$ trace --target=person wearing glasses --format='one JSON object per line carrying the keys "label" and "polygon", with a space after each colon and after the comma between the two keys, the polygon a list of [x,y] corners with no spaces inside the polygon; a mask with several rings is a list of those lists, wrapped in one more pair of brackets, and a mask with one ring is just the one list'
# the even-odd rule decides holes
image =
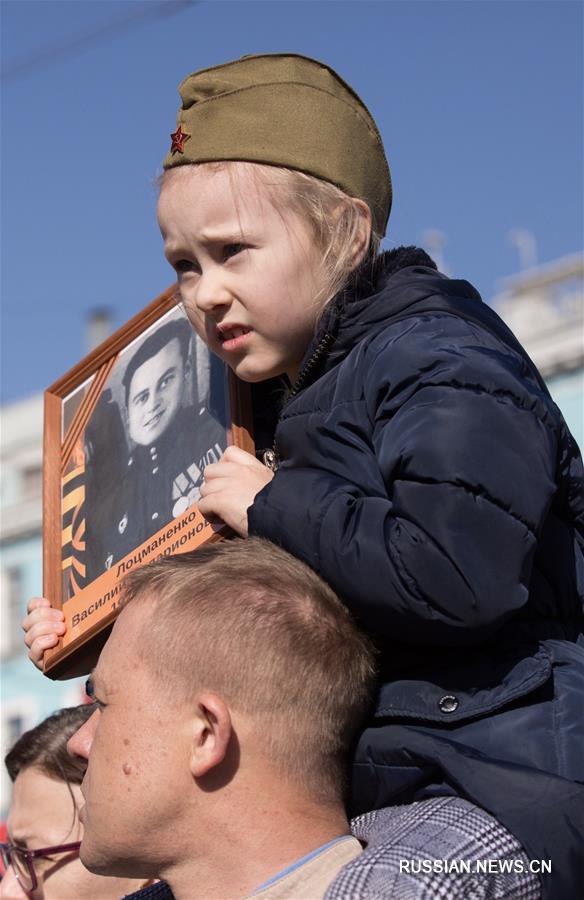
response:
{"label": "person wearing glasses", "polygon": [[86,768],[85,760],[67,755],[66,744],[72,734],[87,721],[93,712],[93,706],[84,705],[60,710],[20,737],[5,757],[5,764],[13,784],[13,793],[7,824],[9,841],[0,845],[2,861],[5,871],[0,886],[0,899],[10,900],[114,900],[145,885],[143,881],[100,876],[89,873],[78,857],[84,830],[79,818],[79,809],[83,802],[80,787]]}

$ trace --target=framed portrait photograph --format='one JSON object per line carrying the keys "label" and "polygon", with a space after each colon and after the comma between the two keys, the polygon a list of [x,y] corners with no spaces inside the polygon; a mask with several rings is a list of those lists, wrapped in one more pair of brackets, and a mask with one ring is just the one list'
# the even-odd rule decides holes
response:
{"label": "framed portrait photograph", "polygon": [[197,508],[205,465],[218,461],[230,443],[254,453],[249,390],[208,348],[192,328],[172,286],[45,392],[43,526],[43,590],[51,605],[64,611],[67,630],[57,647],[45,653],[45,673],[51,677],[70,677],[90,671],[119,611],[121,583],[126,573],[159,557],[189,551],[228,534],[228,528],[208,523]]}

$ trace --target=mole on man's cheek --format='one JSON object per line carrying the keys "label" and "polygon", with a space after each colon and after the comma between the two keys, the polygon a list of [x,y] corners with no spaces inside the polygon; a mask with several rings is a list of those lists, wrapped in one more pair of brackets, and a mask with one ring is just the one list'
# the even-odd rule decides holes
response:
{"label": "mole on man's cheek", "polygon": [[133,772],[133,768],[131,764],[126,762],[127,763],[124,763],[122,767],[124,774],[129,775]]}

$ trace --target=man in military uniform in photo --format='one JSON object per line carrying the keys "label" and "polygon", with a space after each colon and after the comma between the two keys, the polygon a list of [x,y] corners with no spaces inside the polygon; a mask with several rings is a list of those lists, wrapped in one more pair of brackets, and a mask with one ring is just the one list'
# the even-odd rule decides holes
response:
{"label": "man in military uniform in photo", "polygon": [[[113,458],[110,445],[107,460],[88,444],[86,568],[88,581],[93,580],[183,512],[198,500],[205,466],[219,460],[226,446],[225,426],[212,416],[204,402],[193,397],[193,382],[189,351],[192,329],[185,319],[171,321],[160,327],[142,343],[128,364],[122,380],[124,392],[127,430],[132,448],[121,468]],[[116,403],[99,404],[91,423],[94,446],[102,429],[110,435],[120,429],[112,429],[111,420],[120,414]]]}

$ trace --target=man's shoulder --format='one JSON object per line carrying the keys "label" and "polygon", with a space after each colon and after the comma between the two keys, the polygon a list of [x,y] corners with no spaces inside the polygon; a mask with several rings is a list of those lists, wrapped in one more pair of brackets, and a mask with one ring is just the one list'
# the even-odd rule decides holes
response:
{"label": "man's shoulder", "polygon": [[367,845],[365,851],[343,869],[328,889],[325,900],[334,900],[406,897],[411,900],[441,896],[463,900],[468,897],[497,899],[511,896],[525,900],[535,900],[541,896],[540,881],[530,870],[526,854],[516,838],[499,822],[483,810],[459,797],[440,797],[366,813],[351,822],[353,834]]}

